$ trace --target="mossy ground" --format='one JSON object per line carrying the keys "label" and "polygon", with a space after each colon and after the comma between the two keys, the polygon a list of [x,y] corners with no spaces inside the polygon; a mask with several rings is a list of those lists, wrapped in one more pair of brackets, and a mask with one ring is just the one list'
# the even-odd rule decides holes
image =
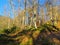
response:
{"label": "mossy ground", "polygon": [[5,30],[1,31],[0,36],[0,45],[60,45],[60,32],[59,28],[58,28],[55,26],[49,24],[45,24],[41,26],[37,28],[37,29],[33,27],[24,29],[25,30],[20,30],[20,28],[18,28],[15,26],[9,29],[3,29]]}

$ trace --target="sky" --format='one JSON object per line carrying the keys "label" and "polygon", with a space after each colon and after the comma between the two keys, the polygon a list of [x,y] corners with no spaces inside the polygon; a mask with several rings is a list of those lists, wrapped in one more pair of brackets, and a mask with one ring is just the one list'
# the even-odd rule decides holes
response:
{"label": "sky", "polygon": [[8,3],[7,2],[9,1],[5,0],[0,0],[0,15],[3,15],[4,10],[4,6],[7,5],[8,7]]}
{"label": "sky", "polygon": [[[8,10],[10,8],[8,0],[0,0],[0,15],[4,15],[4,8],[6,5]],[[24,2],[22,1],[24,0],[21,0],[21,4],[22,4],[21,9],[25,8],[24,7],[22,3]],[[42,5],[45,1],[46,0],[40,0],[40,1]],[[17,4],[17,3],[16,2],[16,4]]]}
{"label": "sky", "polygon": [[[12,9],[10,9],[11,7],[10,8],[9,4],[8,0],[0,0],[0,15],[4,15],[4,10],[5,12],[4,8],[6,5],[7,10],[5,11],[9,12],[7,11]],[[40,4],[43,5],[44,4],[46,0],[39,0]],[[21,0],[21,9],[24,9],[23,2],[23,0]],[[16,5],[16,10],[17,8],[18,5],[16,4],[18,4],[16,0],[14,0]],[[11,11],[11,16],[12,17],[13,17],[12,14],[13,15]],[[60,4],[60,3],[56,3],[59,4]]]}

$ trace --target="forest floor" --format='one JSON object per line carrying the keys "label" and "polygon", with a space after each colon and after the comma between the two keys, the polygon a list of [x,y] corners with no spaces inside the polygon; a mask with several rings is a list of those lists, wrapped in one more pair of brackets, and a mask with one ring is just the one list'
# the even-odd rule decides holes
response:
{"label": "forest floor", "polygon": [[36,29],[32,27],[33,28],[25,29],[21,31],[17,29],[15,28],[17,27],[14,27],[8,30],[7,28],[2,35],[1,33],[0,36],[0,45],[60,45],[60,29],[56,28],[55,26],[47,25],[46,24]]}

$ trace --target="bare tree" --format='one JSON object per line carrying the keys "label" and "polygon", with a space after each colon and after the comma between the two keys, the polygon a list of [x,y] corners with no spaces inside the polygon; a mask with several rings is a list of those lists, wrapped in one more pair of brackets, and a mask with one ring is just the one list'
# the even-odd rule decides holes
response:
{"label": "bare tree", "polygon": [[52,23],[54,26],[54,17],[53,6],[53,2],[52,4],[53,0],[47,0],[46,4],[47,10],[47,15],[49,16]]}
{"label": "bare tree", "polygon": [[5,20],[7,20],[7,27],[10,28],[10,12],[8,11],[7,13],[7,6],[4,6],[4,13],[5,17],[9,18]]}
{"label": "bare tree", "polygon": [[[16,12],[15,7],[13,0],[9,0],[9,1],[11,8],[12,13],[14,17],[15,18],[16,17],[16,13],[15,10]],[[15,20],[15,19],[13,21],[13,25],[16,25],[14,24]]]}

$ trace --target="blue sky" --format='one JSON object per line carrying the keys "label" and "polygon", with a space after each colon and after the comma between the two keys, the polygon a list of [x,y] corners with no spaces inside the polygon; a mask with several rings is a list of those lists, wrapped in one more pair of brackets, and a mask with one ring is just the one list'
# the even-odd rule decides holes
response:
{"label": "blue sky", "polygon": [[[6,5],[7,9],[7,13],[9,9],[10,10],[11,10],[9,4],[8,0],[0,0],[0,15],[4,15],[4,8]],[[21,9],[24,9],[23,2],[25,0],[21,0]],[[44,4],[46,0],[39,0],[41,5],[43,5]],[[18,5],[16,4],[18,4],[16,0],[14,0],[16,5],[16,10],[17,8]],[[60,4],[60,3],[58,3],[56,4]],[[12,15],[11,17],[13,17]]]}
{"label": "blue sky", "polygon": [[9,4],[7,2],[9,1],[5,0],[0,0],[0,15],[3,15],[4,10],[4,6]]}
{"label": "blue sky", "polygon": [[[0,15],[4,15],[4,8],[6,5],[8,10],[10,8],[8,0],[0,0]],[[22,4],[21,9],[25,8],[24,7],[22,3],[24,2],[22,1],[24,0],[21,0],[21,4]],[[40,1],[42,5],[45,1],[46,0],[40,0]],[[17,6],[17,3],[16,4]]]}

